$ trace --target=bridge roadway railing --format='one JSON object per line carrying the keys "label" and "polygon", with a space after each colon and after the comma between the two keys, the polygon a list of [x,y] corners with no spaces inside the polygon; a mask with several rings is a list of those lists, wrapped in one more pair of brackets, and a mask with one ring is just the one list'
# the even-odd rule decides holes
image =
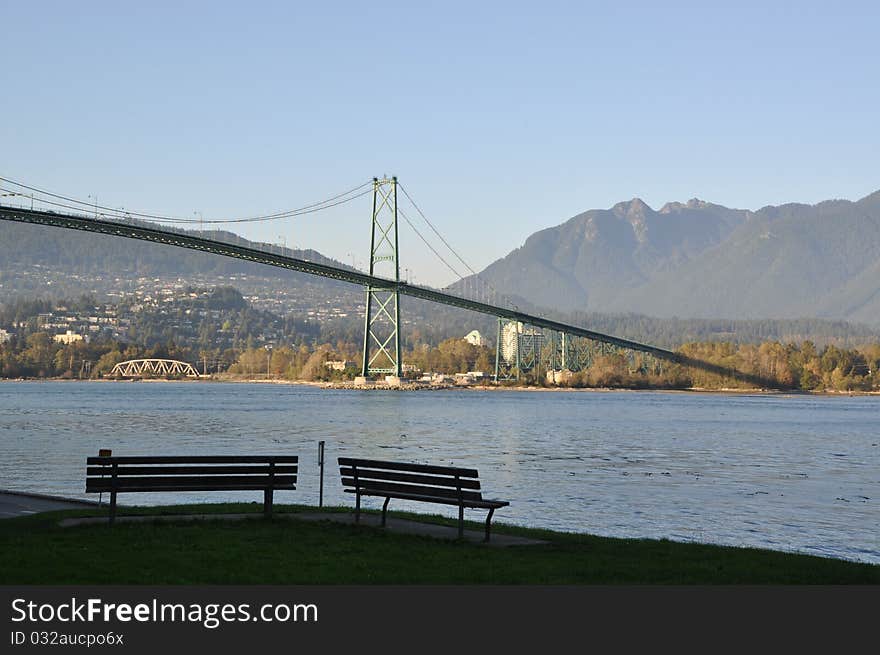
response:
{"label": "bridge roadway railing", "polygon": [[374,288],[387,288],[408,296],[523,323],[529,325],[649,354],[661,359],[728,377],[732,377],[762,387],[777,387],[778,383],[689,357],[664,349],[609,335],[512,309],[461,297],[438,290],[370,275],[353,269],[334,266],[240,244],[197,236],[190,231],[178,231],[163,229],[117,217],[117,220],[97,219],[92,216],[70,212],[61,213],[0,204],[0,220],[58,227],[141,240],[216,254],[287,269]]}

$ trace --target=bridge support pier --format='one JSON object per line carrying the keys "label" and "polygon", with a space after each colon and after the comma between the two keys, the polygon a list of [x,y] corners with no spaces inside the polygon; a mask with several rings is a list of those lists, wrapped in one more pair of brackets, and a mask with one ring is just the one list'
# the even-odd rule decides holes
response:
{"label": "bridge support pier", "polygon": [[520,381],[522,373],[538,369],[542,362],[542,350],[545,339],[543,330],[528,326],[520,322],[499,317],[496,342],[496,349],[495,382],[504,381],[515,379]]}
{"label": "bridge support pier", "polygon": [[497,325],[496,354],[494,383],[519,379],[518,343],[517,332],[518,326],[517,322],[499,317]]}

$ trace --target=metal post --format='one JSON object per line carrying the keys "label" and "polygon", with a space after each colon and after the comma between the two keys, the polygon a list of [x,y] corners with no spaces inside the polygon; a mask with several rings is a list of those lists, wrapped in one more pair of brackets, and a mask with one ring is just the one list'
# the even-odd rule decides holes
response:
{"label": "metal post", "polygon": [[112,525],[115,521],[117,508],[118,464],[114,462],[112,466],[111,481],[110,507],[109,522]]}
{"label": "metal post", "polygon": [[267,518],[271,517],[272,511],[275,480],[275,465],[273,461],[269,463],[269,486],[264,491],[264,516]]}
{"label": "metal post", "polygon": [[324,457],[325,441],[321,440],[318,444],[318,453],[319,475],[319,507],[323,507],[323,491],[324,469]]}
{"label": "metal post", "polygon": [[[101,457],[108,457],[112,456],[112,449],[99,449],[98,456]],[[99,492],[99,508],[102,504],[102,500],[103,492]],[[102,471],[101,476],[103,479],[104,475]]]}

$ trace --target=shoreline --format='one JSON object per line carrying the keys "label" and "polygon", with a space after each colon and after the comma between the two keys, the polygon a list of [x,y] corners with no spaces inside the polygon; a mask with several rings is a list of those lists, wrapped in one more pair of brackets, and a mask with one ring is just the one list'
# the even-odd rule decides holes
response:
{"label": "shoreline", "polygon": [[679,388],[580,387],[545,387],[522,385],[515,386],[478,384],[460,385],[451,384],[441,385],[417,384],[412,383],[395,386],[378,381],[367,385],[356,385],[351,382],[334,382],[297,380],[218,377],[210,376],[197,379],[171,379],[155,378],[121,379],[17,378],[0,378],[0,383],[32,383],[53,382],[76,383],[119,383],[123,384],[140,383],[207,383],[224,384],[231,383],[305,386],[335,390],[408,392],[417,391],[470,391],[493,392],[507,391],[522,392],[578,392],[601,393],[662,393],[703,394],[799,396],[826,396],[831,397],[880,396],[880,391],[792,390],[780,390],[761,388],[721,388],[717,389],[696,387],[683,389]]}

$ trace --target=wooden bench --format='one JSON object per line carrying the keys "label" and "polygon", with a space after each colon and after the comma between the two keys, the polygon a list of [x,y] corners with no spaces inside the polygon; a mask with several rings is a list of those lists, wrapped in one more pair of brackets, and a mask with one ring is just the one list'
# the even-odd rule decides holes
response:
{"label": "wooden bench", "polygon": [[338,459],[344,492],[356,494],[355,522],[360,522],[361,496],[377,496],[386,498],[382,510],[382,526],[386,525],[387,508],[391,498],[459,506],[458,535],[462,539],[464,530],[464,508],[489,509],[485,524],[485,542],[490,540],[490,524],[494,511],[510,503],[506,501],[483,499],[477,470],[460,468],[340,457]]}
{"label": "wooden bench", "polygon": [[264,514],[271,517],[274,490],[296,490],[298,456],[177,456],[87,457],[86,493],[110,493],[110,523],[115,522],[117,493],[261,490],[264,492]]}

